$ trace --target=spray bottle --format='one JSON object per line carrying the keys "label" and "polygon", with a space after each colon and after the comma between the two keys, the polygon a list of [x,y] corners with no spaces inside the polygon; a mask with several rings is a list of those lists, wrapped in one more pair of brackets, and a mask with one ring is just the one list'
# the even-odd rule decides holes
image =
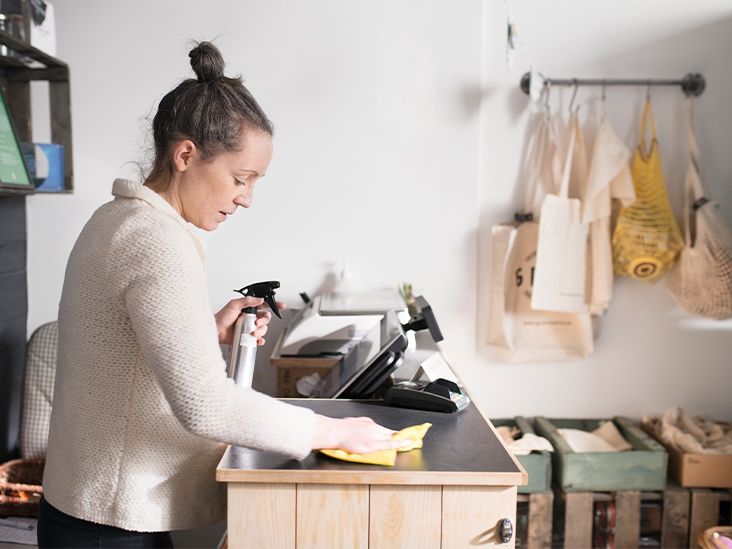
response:
{"label": "spray bottle", "polygon": [[[252,387],[253,377],[257,347],[257,338],[250,333],[256,329],[257,307],[245,307],[236,322],[230,360],[227,372],[229,377],[233,378],[236,384],[246,387]],[[274,298],[275,294],[275,289],[280,287],[280,283],[276,281],[268,281],[251,284],[234,291],[239,293],[243,296],[262,297],[277,317],[282,318]]]}

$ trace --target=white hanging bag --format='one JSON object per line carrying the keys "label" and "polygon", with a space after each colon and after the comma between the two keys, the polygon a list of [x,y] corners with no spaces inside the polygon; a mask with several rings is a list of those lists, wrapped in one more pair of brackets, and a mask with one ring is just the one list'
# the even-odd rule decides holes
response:
{"label": "white hanging bag", "polygon": [[568,197],[570,173],[577,135],[581,131],[576,111],[570,123],[570,138],[558,194],[548,194],[543,201],[541,212],[533,292],[531,304],[534,309],[547,311],[581,313],[587,312],[586,288],[587,268],[586,261],[588,226],[582,221],[582,203],[580,199]]}
{"label": "white hanging bag", "polygon": [[635,201],[635,193],[630,170],[631,151],[617,135],[607,117],[603,100],[598,128],[595,138],[586,187],[583,197],[583,220],[589,227],[589,244],[587,262],[589,272],[587,294],[591,314],[602,314],[608,307],[612,297],[613,283],[613,266],[610,225],[612,200],[617,199],[624,208]]}

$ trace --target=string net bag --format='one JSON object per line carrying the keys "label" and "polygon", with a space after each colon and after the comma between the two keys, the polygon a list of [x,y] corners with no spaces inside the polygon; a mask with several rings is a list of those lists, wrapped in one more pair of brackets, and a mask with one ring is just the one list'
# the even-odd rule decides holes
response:
{"label": "string net bag", "polygon": [[[613,269],[616,275],[627,276],[643,280],[656,281],[672,266],[684,244],[683,238],[671,208],[664,180],[654,118],[650,101],[646,101],[641,122],[641,141],[635,151],[631,164],[631,170],[636,199],[633,203],[620,211],[612,238],[613,260]],[[646,129],[649,120],[652,136],[649,150],[646,147]]]}
{"label": "string net bag", "polygon": [[720,215],[718,204],[705,195],[700,176],[700,151],[693,127],[693,116],[691,99],[687,97],[685,105],[687,120],[690,163],[685,182],[685,199],[683,220],[684,228],[685,246],[680,255],[678,263],[670,272],[667,279],[668,289],[680,307],[691,313],[714,319],[726,319],[732,317],[732,233]]}

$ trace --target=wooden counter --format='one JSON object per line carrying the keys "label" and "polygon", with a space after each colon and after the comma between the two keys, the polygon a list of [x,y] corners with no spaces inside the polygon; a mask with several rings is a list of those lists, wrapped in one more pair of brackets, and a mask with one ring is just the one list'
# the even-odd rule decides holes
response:
{"label": "wooden counter", "polygon": [[[389,467],[343,462],[315,453],[300,461],[249,449],[229,447],[215,472],[217,480],[228,483],[228,525],[229,547],[233,549],[255,547],[300,548],[359,547],[385,548],[396,547],[443,548],[502,545],[498,538],[497,523],[507,517],[515,527],[517,485],[526,483],[526,473],[507,451],[490,424],[472,403],[465,411],[454,415],[388,407],[376,401],[320,400],[298,399],[286,401],[332,417],[367,416],[394,430],[426,422],[433,425],[426,435],[423,449],[398,454],[395,466]],[[514,537],[504,547],[514,547]]]}

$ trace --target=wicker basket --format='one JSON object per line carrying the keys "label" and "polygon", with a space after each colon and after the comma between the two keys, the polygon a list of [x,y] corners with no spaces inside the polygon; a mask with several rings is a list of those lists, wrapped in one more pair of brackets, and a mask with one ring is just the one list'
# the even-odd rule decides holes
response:
{"label": "wicker basket", "polygon": [[15,459],[0,465],[0,516],[37,517],[41,497],[43,492],[41,487],[45,460],[37,460]]}

